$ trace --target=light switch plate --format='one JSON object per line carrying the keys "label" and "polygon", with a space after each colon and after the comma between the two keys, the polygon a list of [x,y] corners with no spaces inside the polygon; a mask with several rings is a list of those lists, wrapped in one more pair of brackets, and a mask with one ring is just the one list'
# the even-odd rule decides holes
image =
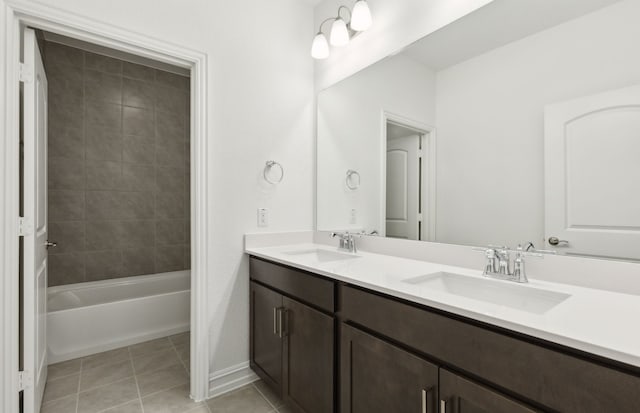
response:
{"label": "light switch plate", "polygon": [[258,208],[257,212],[258,216],[258,227],[267,227],[268,225],[268,209],[264,208]]}
{"label": "light switch plate", "polygon": [[357,222],[357,210],[355,209],[351,209],[350,214],[350,224],[356,224]]}

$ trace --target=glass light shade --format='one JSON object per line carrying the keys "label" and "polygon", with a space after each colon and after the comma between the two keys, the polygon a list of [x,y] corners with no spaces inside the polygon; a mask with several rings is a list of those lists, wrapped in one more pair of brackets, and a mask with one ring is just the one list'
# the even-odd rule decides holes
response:
{"label": "glass light shade", "polygon": [[314,38],[312,43],[311,54],[313,58],[318,59],[324,59],[328,57],[330,52],[329,51],[329,45],[325,36],[323,33],[318,33]]}
{"label": "glass light shade", "polygon": [[350,38],[346,23],[340,18],[336,18],[332,25],[330,36],[330,42],[332,46],[338,47],[348,45]]}
{"label": "glass light shade", "polygon": [[358,0],[355,4],[353,8],[352,16],[350,24],[351,28],[356,31],[363,31],[368,29],[372,24],[372,19],[370,10],[366,1],[364,0]]}

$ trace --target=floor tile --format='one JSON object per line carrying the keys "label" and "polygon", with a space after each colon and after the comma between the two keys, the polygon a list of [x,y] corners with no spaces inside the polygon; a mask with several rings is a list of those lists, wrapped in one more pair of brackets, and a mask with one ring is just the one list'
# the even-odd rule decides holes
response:
{"label": "floor tile", "polygon": [[164,391],[153,394],[142,398],[143,406],[145,412],[162,413],[182,413],[187,412],[203,405],[203,403],[195,403],[189,396],[189,384],[183,385]]}
{"label": "floor tile", "polygon": [[77,393],[80,374],[75,374],[70,376],[47,381],[43,398],[43,402],[47,403],[46,402],[61,398],[69,395]]}
{"label": "floor tile", "polygon": [[147,355],[151,353],[172,348],[171,343],[167,337],[141,343],[129,347],[130,352],[133,357],[143,355]]}
{"label": "floor tile", "polygon": [[108,409],[100,413],[143,413],[143,412],[140,400],[135,400],[130,402],[129,402],[119,406]]}
{"label": "floor tile", "polygon": [[184,368],[180,363],[175,365],[171,366],[148,373],[136,376],[141,396],[143,396],[163,390],[169,389],[188,382],[189,378]]}
{"label": "floor tile", "polygon": [[137,375],[142,374],[177,364],[182,364],[180,361],[176,352],[172,347],[170,349],[143,356],[135,357],[133,359],[134,368]]}
{"label": "floor tile", "polygon": [[108,351],[85,357],[82,360],[82,368],[87,369],[92,368],[103,365],[120,362],[121,361],[130,359],[130,355],[128,349],[126,347]]}
{"label": "floor tile", "polygon": [[48,372],[47,376],[49,380],[55,379],[61,377],[66,376],[80,372],[81,364],[80,358],[71,360],[54,364],[48,366]]}
{"label": "floor tile", "polygon": [[188,364],[190,360],[190,347],[189,343],[184,343],[186,344],[181,344],[175,345],[176,352],[178,353],[178,358],[179,356],[180,360]]}
{"label": "floor tile", "polygon": [[188,410],[183,413],[210,413],[210,411],[207,406],[208,405],[204,404],[199,406],[194,409]]}
{"label": "floor tile", "polygon": [[183,344],[188,344],[190,340],[190,332],[184,332],[186,333],[182,333],[174,335],[169,337],[170,340],[175,346]]}
{"label": "floor tile", "polygon": [[75,394],[70,395],[70,396],[43,404],[40,413],[67,413],[76,411],[77,401],[77,395]]}
{"label": "floor tile", "polygon": [[134,377],[133,377],[80,393],[79,398],[78,413],[95,413],[110,408],[118,406],[129,401],[135,400],[139,397],[137,388]]}
{"label": "floor tile", "polygon": [[208,406],[212,413],[269,413],[274,409],[261,394],[256,389],[253,385],[248,385],[239,389],[207,401]]}
{"label": "floor tile", "polygon": [[81,373],[80,386],[80,391],[86,390],[111,383],[134,375],[132,363],[129,359],[115,363],[101,366],[89,369],[83,369]]}
{"label": "floor tile", "polygon": [[257,389],[262,395],[264,397],[276,408],[280,407],[284,405],[283,401],[272,391],[264,381],[260,380],[253,383]]}

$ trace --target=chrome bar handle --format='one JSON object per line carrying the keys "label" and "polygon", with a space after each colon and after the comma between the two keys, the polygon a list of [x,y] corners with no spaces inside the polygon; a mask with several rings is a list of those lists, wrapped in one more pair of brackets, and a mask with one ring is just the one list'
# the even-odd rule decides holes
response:
{"label": "chrome bar handle", "polygon": [[421,412],[424,413],[428,413],[427,402],[427,390],[423,389],[422,388],[421,394],[421,398],[422,408]]}
{"label": "chrome bar handle", "polygon": [[446,413],[446,401],[441,399],[440,402],[440,413]]}
{"label": "chrome bar handle", "polygon": [[273,331],[274,335],[279,335],[278,328],[278,315],[277,317],[278,312],[278,308],[274,306],[273,311]]}
{"label": "chrome bar handle", "polygon": [[284,337],[283,328],[283,314],[286,310],[282,307],[278,309],[278,321],[279,327],[278,334],[279,338],[283,338]]}

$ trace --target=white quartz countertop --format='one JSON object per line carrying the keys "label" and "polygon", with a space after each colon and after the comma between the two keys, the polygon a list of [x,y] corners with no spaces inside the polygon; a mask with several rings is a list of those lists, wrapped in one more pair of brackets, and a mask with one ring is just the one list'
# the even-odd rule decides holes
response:
{"label": "white quartz countertop", "polygon": [[[348,283],[508,329],[632,365],[640,368],[640,329],[637,324],[640,313],[640,296],[530,279],[528,284],[519,284],[483,277],[481,269],[477,270],[366,252],[357,252],[357,258],[337,260],[319,260],[312,254],[299,253],[314,250],[338,252],[336,248],[318,244],[305,243],[265,247],[249,247],[245,249],[246,253]],[[488,283],[506,283],[522,288],[540,289],[570,295],[567,299],[544,312],[532,312],[442,291],[425,284],[406,282],[413,278],[439,272],[445,272],[463,275]]]}

